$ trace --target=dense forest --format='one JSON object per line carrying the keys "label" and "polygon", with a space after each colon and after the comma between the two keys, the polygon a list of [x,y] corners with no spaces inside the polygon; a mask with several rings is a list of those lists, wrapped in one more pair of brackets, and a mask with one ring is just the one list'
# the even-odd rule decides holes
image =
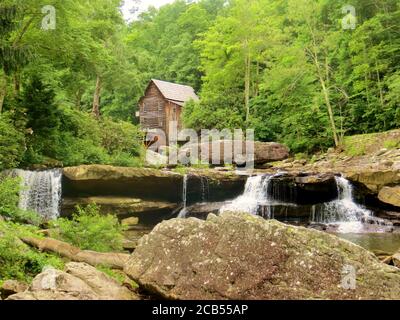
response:
{"label": "dense forest", "polygon": [[[141,135],[135,115],[137,103],[150,79],[155,78],[194,86],[202,101],[188,103],[184,110],[184,123],[192,129],[254,128],[258,141],[277,141],[287,144],[293,152],[313,152],[340,146],[345,135],[383,131],[400,127],[400,3],[396,0],[351,0],[356,12],[345,8],[348,0],[201,0],[197,2],[178,0],[159,9],[151,8],[129,24],[121,13],[122,0],[51,0],[3,0],[0,7],[0,169],[34,164],[69,165],[100,163],[128,166],[141,165]],[[49,4],[56,9],[53,16]]]}

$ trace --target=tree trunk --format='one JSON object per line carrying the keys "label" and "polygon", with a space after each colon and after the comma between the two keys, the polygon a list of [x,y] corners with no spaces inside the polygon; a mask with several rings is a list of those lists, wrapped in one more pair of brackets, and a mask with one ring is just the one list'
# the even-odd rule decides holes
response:
{"label": "tree trunk", "polygon": [[13,77],[14,85],[14,95],[15,97],[19,94],[21,86],[20,85],[20,76],[18,72],[15,72]]}
{"label": "tree trunk", "polygon": [[326,86],[324,79],[321,77],[320,76],[320,81],[324,96],[325,101],[328,111],[330,121],[332,130],[333,132],[333,136],[336,148],[337,146],[338,148],[340,144],[338,136],[335,122],[333,112],[332,106],[330,101],[330,97],[328,89]]}
{"label": "tree trunk", "polygon": [[93,103],[92,114],[97,118],[101,117],[100,116],[100,103],[101,87],[102,83],[101,79],[99,75],[97,75],[95,92],[94,95]]}
{"label": "tree trunk", "polygon": [[78,262],[84,262],[89,264],[93,266],[105,266],[110,267],[116,269],[123,269],[126,263],[130,256],[129,254],[119,253],[109,252],[111,253],[103,253],[86,250],[82,250],[67,243],[54,239],[50,238],[40,239],[29,237],[24,238],[20,238],[23,242],[42,251],[53,253],[56,253],[61,256],[73,261]]}
{"label": "tree trunk", "polygon": [[[315,43],[314,42],[313,53],[313,58],[316,69],[323,93],[326,106],[328,111],[334,142],[336,147],[340,147],[340,142],[339,140],[336,126],[332,107],[330,99],[329,89],[327,86],[327,82],[329,82],[329,67],[327,58],[325,58],[325,70],[321,70],[320,61],[319,61]],[[323,78],[326,77],[326,80]]]}
{"label": "tree trunk", "polygon": [[75,95],[75,103],[77,110],[80,110],[81,108],[82,95],[83,95],[82,89],[81,88],[79,89],[78,90]]}
{"label": "tree trunk", "polygon": [[3,76],[0,83],[0,114],[2,113],[4,102],[7,92],[7,79],[6,75],[3,75]]}
{"label": "tree trunk", "polygon": [[250,52],[248,52],[246,53],[245,62],[245,98],[246,118],[246,123],[248,123],[250,115],[250,101],[249,103],[250,97],[250,90],[251,70],[251,63]]}
{"label": "tree trunk", "polygon": [[383,92],[381,79],[378,67],[378,63],[376,59],[375,61],[375,65],[377,78],[379,91],[380,97],[380,101],[382,109],[384,109],[385,105],[384,99],[384,95]]}

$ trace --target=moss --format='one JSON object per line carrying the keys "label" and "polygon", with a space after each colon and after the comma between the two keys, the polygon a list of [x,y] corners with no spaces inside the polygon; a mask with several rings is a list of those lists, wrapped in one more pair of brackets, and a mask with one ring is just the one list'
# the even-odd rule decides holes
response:
{"label": "moss", "polygon": [[400,147],[400,133],[398,130],[388,131],[389,132],[357,135],[353,136],[345,137],[343,145],[344,151],[348,156],[360,156],[376,152],[383,148],[390,149],[394,149]]}
{"label": "moss", "polygon": [[125,283],[130,285],[133,289],[137,289],[139,286],[136,282],[130,279],[121,271],[112,269],[106,266],[97,266],[96,268],[107,275],[111,278],[115,280],[121,285]]}
{"label": "moss", "polygon": [[400,147],[400,141],[396,140],[388,140],[384,142],[384,148],[389,149],[395,149],[399,147]]}

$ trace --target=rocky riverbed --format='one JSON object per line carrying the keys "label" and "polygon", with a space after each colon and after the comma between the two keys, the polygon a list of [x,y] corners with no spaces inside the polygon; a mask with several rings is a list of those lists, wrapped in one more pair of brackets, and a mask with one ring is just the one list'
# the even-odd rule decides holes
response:
{"label": "rocky riverbed", "polygon": [[[305,299],[400,299],[400,269],[381,262],[374,254],[352,243],[327,233],[301,227],[297,227],[243,213],[224,212],[218,216],[210,214],[206,220],[193,219],[174,219],[160,223],[149,234],[142,237],[133,253],[122,261],[123,273],[119,271],[124,280],[119,282],[94,267],[100,260],[87,260],[94,266],[81,262],[68,262],[63,271],[48,267],[27,286],[14,281],[6,281],[0,289],[1,296],[10,300],[132,300],[144,298],[183,299],[288,299],[292,300]],[[393,254],[390,263],[400,266],[397,254]]]}
{"label": "rocky riverbed", "polygon": [[[60,197],[51,196],[54,201],[61,201],[60,216],[69,216],[75,205],[97,204],[102,212],[115,214],[126,227],[125,253],[123,263],[118,265],[133,280],[139,284],[139,289],[119,283],[110,299],[118,298],[136,299],[143,294],[152,298],[183,299],[399,299],[400,257],[400,150],[371,146],[366,155],[352,155],[333,150],[310,159],[290,159],[264,164],[258,162],[255,170],[245,172],[226,167],[205,169],[185,168],[170,169],[126,168],[98,165],[64,168],[59,171],[61,179],[38,179],[42,181],[59,182]],[[8,282],[7,297],[15,286],[15,294],[9,299],[104,299],[101,282],[90,283],[92,277],[109,281],[79,260],[77,265],[67,265],[64,271],[44,271],[27,290]],[[349,268],[356,272],[356,290],[347,290],[342,287],[343,273]],[[50,273],[53,277],[67,281],[65,287],[42,287],[43,279],[48,279]],[[258,159],[279,159],[288,155],[283,153],[264,156],[258,154]],[[73,274],[71,270],[84,270],[89,279]],[[286,150],[274,145],[275,150]]]}

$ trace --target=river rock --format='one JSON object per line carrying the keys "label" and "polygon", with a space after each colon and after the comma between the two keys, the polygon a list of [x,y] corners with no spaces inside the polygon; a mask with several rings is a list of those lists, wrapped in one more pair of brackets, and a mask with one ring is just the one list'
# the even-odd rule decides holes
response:
{"label": "river rock", "polygon": [[5,299],[6,298],[11,295],[18,293],[23,292],[27,289],[28,289],[28,285],[27,285],[24,283],[14,280],[6,280],[2,285],[0,288],[0,296]]}
{"label": "river rock", "polygon": [[123,219],[121,222],[122,225],[125,226],[134,226],[139,224],[139,219],[136,217],[131,217],[129,218]]}
{"label": "river rock", "polygon": [[192,217],[200,219],[206,219],[207,217],[210,213],[217,214],[221,208],[225,203],[226,202],[210,202],[208,203],[197,203],[193,205],[186,208],[186,216],[187,218]]}
{"label": "river rock", "polygon": [[[400,270],[382,263],[370,252],[349,242],[319,231],[286,225],[273,220],[267,220],[251,215],[227,212],[218,216],[210,215],[206,221],[195,219],[174,219],[158,225],[151,233],[140,240],[137,248],[125,266],[125,272],[146,291],[168,299],[370,299],[400,299]],[[354,291],[347,286],[350,271],[356,271],[356,281]]]}
{"label": "river rock", "polygon": [[137,296],[132,292],[118,283],[117,281],[109,277],[104,273],[89,265],[84,263],[77,263],[71,262],[66,265],[64,272],[53,268],[48,268],[35,277],[29,289],[24,292],[10,296],[7,300],[136,300]]}
{"label": "river rock", "polygon": [[381,189],[378,196],[379,200],[385,203],[398,207],[400,207],[400,186],[396,186],[398,187],[385,187]]}

